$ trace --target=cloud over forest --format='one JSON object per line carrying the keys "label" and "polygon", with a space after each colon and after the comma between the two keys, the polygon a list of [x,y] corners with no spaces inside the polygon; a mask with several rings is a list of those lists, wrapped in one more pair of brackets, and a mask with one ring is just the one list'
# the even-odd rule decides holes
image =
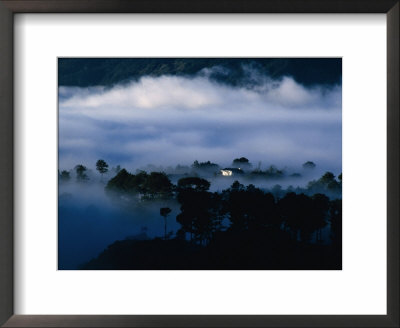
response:
{"label": "cloud over forest", "polygon": [[118,164],[132,170],[147,164],[163,165],[190,164],[195,160],[216,162],[227,166],[235,157],[244,156],[256,163],[283,165],[299,165],[309,159],[332,169],[341,167],[341,127],[342,121],[341,86],[318,86],[306,87],[296,82],[293,78],[286,76],[276,80],[263,76],[256,76],[258,84],[236,87],[218,83],[209,78],[211,71],[204,71],[200,74],[189,77],[166,75],[157,77],[143,76],[139,80],[110,87],[59,87],[59,149],[60,169],[70,169],[80,162],[92,168],[97,159],[103,158],[112,165]]}

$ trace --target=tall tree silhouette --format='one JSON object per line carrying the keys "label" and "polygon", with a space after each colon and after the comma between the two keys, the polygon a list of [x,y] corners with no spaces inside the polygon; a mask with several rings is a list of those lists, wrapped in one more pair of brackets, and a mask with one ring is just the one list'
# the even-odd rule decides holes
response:
{"label": "tall tree silhouette", "polygon": [[160,208],[160,214],[164,219],[164,239],[167,240],[167,217],[169,213],[170,215],[171,209],[167,207],[163,208]]}
{"label": "tall tree silhouette", "polygon": [[210,240],[213,229],[215,226],[213,220],[215,212],[212,206],[216,204],[213,200],[213,194],[207,191],[209,189],[210,183],[205,179],[193,177],[179,179],[177,188],[178,192],[177,199],[181,205],[181,213],[176,217],[177,222],[181,224],[184,231],[190,233],[191,240],[193,240],[193,236],[201,244]]}
{"label": "tall tree silhouette", "polygon": [[86,173],[87,172],[87,168],[84,166],[80,164],[75,167],[76,175],[78,181],[81,182],[85,181],[89,179]]}
{"label": "tall tree silhouette", "polygon": [[103,174],[107,172],[108,170],[108,165],[104,160],[100,159],[96,162],[96,169],[101,175],[101,181],[103,178]]}

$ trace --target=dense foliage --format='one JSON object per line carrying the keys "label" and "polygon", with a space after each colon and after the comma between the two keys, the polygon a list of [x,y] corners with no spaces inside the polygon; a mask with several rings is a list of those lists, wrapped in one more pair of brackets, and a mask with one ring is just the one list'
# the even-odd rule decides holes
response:
{"label": "dense foliage", "polygon": [[141,194],[144,199],[164,198],[169,197],[172,195],[173,186],[166,174],[158,172],[152,172],[148,175],[144,170],[135,175],[127,172],[124,168],[118,172],[116,176],[109,181],[106,186],[106,190],[109,192],[114,192],[121,193],[128,195]]}

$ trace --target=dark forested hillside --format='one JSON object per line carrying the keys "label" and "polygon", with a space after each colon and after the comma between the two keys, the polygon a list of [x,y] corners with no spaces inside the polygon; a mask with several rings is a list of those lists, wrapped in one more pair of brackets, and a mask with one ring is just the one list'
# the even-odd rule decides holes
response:
{"label": "dark forested hillside", "polygon": [[298,82],[305,85],[326,84],[324,85],[341,84],[341,58],[335,58],[229,58],[59,58],[59,86],[75,86],[84,87],[98,85],[108,86],[125,81],[136,80],[143,76],[152,76],[171,75],[190,76],[198,73],[202,70],[213,67],[219,68],[208,73],[212,80],[235,86],[240,86],[257,83],[256,79],[249,80],[249,70],[257,71],[261,75],[268,76],[275,79],[284,76],[291,76]]}
{"label": "dark forested hillside", "polygon": [[[95,188],[104,189],[106,197],[101,202],[106,203],[108,198],[117,208],[126,208],[132,216],[127,221],[141,219],[142,229],[140,233],[108,244],[102,253],[79,267],[83,269],[119,270],[130,269],[174,269],[265,270],[278,269],[341,270],[342,220],[342,173],[338,177],[327,171],[320,179],[310,181],[305,188],[290,186],[284,189],[277,185],[271,188],[260,188],[252,184],[271,180],[276,182],[294,178],[283,171],[278,175],[270,175],[259,169],[255,170],[257,178],[253,176],[252,172],[228,175],[222,174],[235,169],[221,169],[217,163],[195,161],[189,173],[176,173],[168,175],[163,172],[149,172],[137,170],[134,175],[123,168],[112,168],[107,183],[103,179],[108,172],[108,164],[103,160],[97,160],[96,165],[97,174],[90,173],[84,165],[78,165],[71,171],[61,171],[59,177],[60,188],[70,191],[75,183],[81,191],[90,187],[93,194],[101,192]],[[71,223],[65,221],[73,195],[64,193],[60,201],[59,214],[63,219],[60,226],[69,227]],[[147,234],[147,224],[153,220],[150,210],[157,213],[158,233],[151,239]],[[216,191],[209,188],[222,179],[233,182],[228,188]],[[84,210],[84,217],[92,216],[99,223],[100,211],[93,210],[94,204]],[[246,163],[251,167],[247,158],[242,157],[232,162]],[[246,186],[235,179],[252,182]],[[119,220],[110,214],[109,221]],[[60,268],[69,268],[63,262]],[[83,238],[90,238],[90,232]]]}

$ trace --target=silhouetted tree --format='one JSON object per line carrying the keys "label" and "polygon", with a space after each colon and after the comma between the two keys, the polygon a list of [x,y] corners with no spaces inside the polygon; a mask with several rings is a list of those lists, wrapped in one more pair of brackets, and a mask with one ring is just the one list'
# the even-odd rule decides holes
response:
{"label": "silhouetted tree", "polygon": [[232,165],[234,167],[242,168],[243,169],[247,169],[251,168],[252,165],[247,158],[243,157],[241,157],[233,160]]}
{"label": "silhouetted tree", "polygon": [[312,194],[319,193],[325,193],[334,194],[336,195],[341,192],[341,183],[339,182],[335,179],[335,175],[331,172],[326,172],[320,179],[316,181],[314,180],[309,182],[307,186],[308,191]]}
{"label": "silhouetted tree", "polygon": [[85,181],[89,179],[86,173],[87,172],[87,168],[84,166],[80,164],[75,167],[75,168],[77,180],[80,182]]}
{"label": "silhouetted tree", "polygon": [[239,182],[238,180],[235,180],[231,186],[230,190],[233,191],[245,190],[244,189],[244,185]]}
{"label": "silhouetted tree", "polygon": [[233,164],[238,164],[238,163],[242,164],[243,163],[247,163],[248,165],[249,161],[247,158],[243,157],[239,158],[237,158],[233,160]]}
{"label": "silhouetted tree", "polygon": [[196,159],[192,165],[192,168],[201,169],[211,169],[209,168],[218,169],[219,167],[219,165],[214,163],[209,162],[211,161],[203,162],[198,162]]}
{"label": "silhouetted tree", "polygon": [[147,191],[146,187],[145,185],[149,176],[146,171],[140,170],[139,171],[138,170],[134,176],[133,174],[132,180],[132,184],[135,192],[138,193],[146,195]]}
{"label": "silhouetted tree", "polygon": [[106,188],[107,191],[112,191],[124,193],[130,193],[137,192],[135,180],[135,176],[127,171],[126,169],[121,169],[116,175],[116,176],[109,180],[105,188]]}
{"label": "silhouetted tree", "polygon": [[69,172],[65,170],[64,170],[60,173],[59,177],[60,181],[65,182],[69,181],[70,179],[70,172]]}
{"label": "silhouetted tree", "polygon": [[200,163],[196,160],[191,166],[193,170],[197,173],[202,174],[213,174],[218,172],[220,168],[218,164],[212,163],[210,161],[204,162],[200,162]]}
{"label": "silhouetted tree", "polygon": [[157,172],[151,172],[146,178],[143,184],[143,190],[145,197],[150,199],[155,198],[167,198],[172,196],[173,185],[165,173]]}
{"label": "silhouetted tree", "polygon": [[236,180],[229,189],[222,192],[225,210],[231,223],[230,229],[236,232],[250,230],[256,230],[268,228],[276,228],[279,224],[274,197],[271,193],[265,193],[260,189],[251,184],[246,188]]}
{"label": "silhouetted tree", "polygon": [[315,163],[311,161],[309,161],[305,162],[302,166],[303,168],[308,169],[313,169],[317,166],[316,165]]}
{"label": "silhouetted tree", "polygon": [[180,236],[183,236],[183,233],[189,233],[190,235],[190,241],[194,240],[193,239],[193,227],[194,215],[192,215],[192,211],[190,211],[190,208],[186,209],[186,205],[182,204],[181,209],[181,213],[177,214],[176,221],[181,225],[181,229],[178,229],[181,231]]}
{"label": "silhouetted tree", "polygon": [[107,172],[108,170],[108,165],[104,160],[100,159],[96,162],[96,169],[101,175],[101,179],[103,178],[103,174]]}
{"label": "silhouetted tree", "polygon": [[193,236],[201,244],[210,240],[214,227],[215,227],[213,219],[215,216],[215,212],[213,208],[217,202],[214,201],[214,195],[207,191],[211,184],[205,179],[193,177],[179,179],[177,188],[178,192],[177,199],[181,205],[181,212],[176,218],[177,222],[181,224],[184,231],[190,233],[191,240],[193,240]]}
{"label": "silhouetted tree", "polygon": [[165,173],[155,172],[148,174],[144,171],[138,171],[135,175],[128,172],[124,169],[121,169],[116,176],[109,180],[106,186],[106,190],[129,194],[141,194],[143,199],[167,198],[172,197],[173,185]]}
{"label": "silhouetted tree", "polygon": [[171,210],[171,209],[167,207],[165,208],[160,208],[160,214],[164,219],[164,239],[167,240],[167,217]]}
{"label": "silhouetted tree", "polygon": [[319,181],[322,183],[326,184],[327,185],[333,181],[334,181],[335,175],[331,172],[326,172],[320,179]]}

